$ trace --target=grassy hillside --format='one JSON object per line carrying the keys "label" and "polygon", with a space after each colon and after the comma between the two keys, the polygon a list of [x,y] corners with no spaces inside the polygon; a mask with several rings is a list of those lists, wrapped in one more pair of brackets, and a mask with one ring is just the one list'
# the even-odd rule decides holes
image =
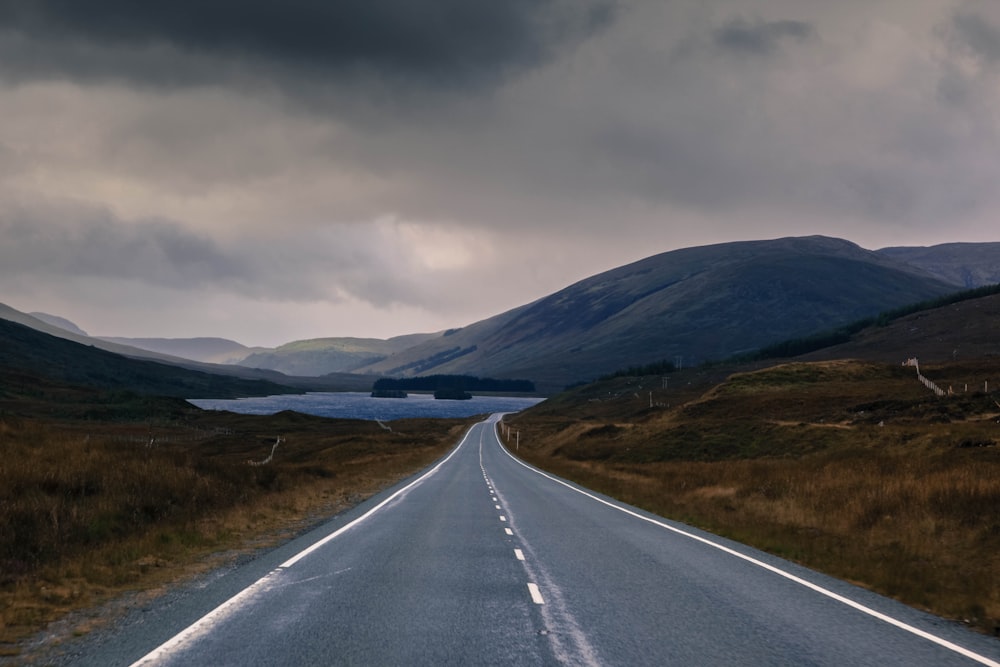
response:
{"label": "grassy hillside", "polygon": [[[131,590],[153,588],[205,569],[222,566],[246,550],[273,545],[358,502],[435,461],[457,442],[466,423],[459,420],[399,420],[387,431],[374,422],[324,419],[288,412],[264,417],[182,408],[170,401],[137,420],[41,420],[13,415],[9,403],[0,414],[0,555],[0,659],[15,655],[45,664],[48,660],[28,652],[24,638],[75,609],[99,605]],[[80,616],[62,631],[77,635],[87,633],[98,621],[114,620],[105,614]],[[267,459],[280,436],[281,442],[266,465],[250,465]],[[51,634],[43,647],[53,650]]]}
{"label": "grassy hillside", "polygon": [[[537,465],[654,512],[712,530],[994,634],[1000,626],[1000,517],[1000,344],[995,335],[997,298],[989,297],[914,315],[858,334],[856,342],[825,353],[829,360],[787,363],[761,362],[761,367],[706,367],[650,376],[618,376],[561,394],[505,421],[520,434],[520,455]],[[916,369],[900,364],[916,350],[926,358],[920,371],[952,394],[938,397],[917,381]],[[849,360],[853,352],[869,360]],[[955,349],[965,351],[952,361]],[[950,324],[937,330],[934,322]]]}
{"label": "grassy hillside", "polygon": [[953,362],[967,360],[975,362],[981,359],[1000,355],[1000,339],[997,335],[997,325],[1000,320],[1000,285],[973,291],[993,293],[987,296],[962,300],[936,308],[918,310],[882,325],[870,326],[859,331],[845,342],[808,353],[804,358],[817,360],[850,357],[854,358],[893,361],[916,356],[921,362]]}
{"label": "grassy hillside", "polygon": [[271,350],[260,350],[249,354],[238,362],[241,366],[272,369],[289,375],[304,376],[319,376],[337,372],[350,372],[383,359],[388,356],[437,337],[440,334],[414,334],[386,339],[354,338],[319,338],[291,342]]}
{"label": "grassy hillside", "polygon": [[[992,333],[992,318],[997,315],[999,302],[995,299],[1000,293],[1000,285],[989,285],[895,308],[830,329],[820,330],[803,337],[783,340],[763,347],[747,354],[736,355],[720,363],[734,363],[798,357],[818,359],[848,356],[894,359],[900,354],[899,343],[904,343],[912,357],[918,350],[929,353],[931,358],[957,358],[959,345],[963,355],[975,357],[997,353],[998,348]],[[955,339],[955,346],[949,353],[943,341]],[[930,317],[931,327],[912,323]]]}

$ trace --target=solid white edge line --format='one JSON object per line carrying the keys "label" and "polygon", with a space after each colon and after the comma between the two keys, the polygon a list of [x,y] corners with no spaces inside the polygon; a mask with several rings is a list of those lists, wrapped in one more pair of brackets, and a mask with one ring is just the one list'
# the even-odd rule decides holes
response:
{"label": "solid white edge line", "polygon": [[285,561],[278,567],[283,568],[290,567],[300,560],[339,536],[348,530],[365,521],[395,499],[434,474],[458,452],[465,443],[474,428],[470,428],[459,444],[449,454],[430,470],[420,477],[401,489],[397,491],[360,517],[354,520]]}
{"label": "solid white edge line", "polygon": [[140,665],[151,664],[196,635],[204,627],[222,618],[228,613],[233,611],[247,598],[260,589],[282,570],[290,567],[303,558],[369,518],[393,500],[434,474],[462,448],[477,424],[470,428],[457,446],[443,459],[426,473],[393,494],[364,514],[306,548],[284,562],[266,575],[210,611],[183,630],[132,664],[131,667],[139,667]]}
{"label": "solid white edge line", "polygon": [[236,610],[244,601],[260,590],[264,590],[274,576],[278,573],[277,569],[272,571],[221,604],[189,626],[132,664],[131,667],[136,667],[155,664],[171,652],[199,634],[206,631],[215,622],[219,621],[231,612]]}
{"label": "solid white edge line", "polygon": [[682,536],[692,539],[746,561],[882,621],[932,642],[990,667],[1000,667],[998,662],[866,606],[769,564],[718,543],[614,504],[580,489],[524,462],[516,457],[505,447],[494,429],[493,434],[498,445],[512,460],[529,470],[569,489],[607,506],[639,519],[658,526]]}
{"label": "solid white edge line", "polygon": [[542,596],[538,587],[535,583],[528,583],[527,585],[532,601],[536,604],[541,605],[545,604],[544,599]]}

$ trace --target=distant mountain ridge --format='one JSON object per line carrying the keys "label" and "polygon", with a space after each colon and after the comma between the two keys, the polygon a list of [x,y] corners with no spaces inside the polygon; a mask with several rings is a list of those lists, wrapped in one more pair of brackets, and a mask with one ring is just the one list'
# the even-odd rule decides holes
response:
{"label": "distant mountain ridge", "polygon": [[951,243],[928,247],[889,247],[875,251],[880,255],[918,267],[947,282],[966,288],[973,288],[1000,283],[1000,241],[987,243]]}
{"label": "distant mountain ridge", "polygon": [[307,377],[325,376],[334,373],[350,373],[363,366],[374,363],[390,355],[439,336],[441,333],[404,335],[386,339],[343,337],[328,337],[294,341],[275,348],[245,346],[229,339],[204,337],[198,338],[138,338],[102,336],[98,340],[165,355],[206,363],[235,365],[250,369],[263,369],[294,376]]}
{"label": "distant mountain ridge", "polygon": [[275,370],[245,367],[231,364],[217,364],[198,361],[101,339],[77,334],[64,328],[50,324],[38,318],[0,303],[0,321],[5,320],[19,324],[55,337],[65,339],[86,347],[93,347],[132,359],[154,361],[191,370],[252,380],[264,380],[311,391],[366,391],[375,379],[362,374],[328,373],[320,377],[305,378],[288,376]]}
{"label": "distant mountain ridge", "polygon": [[893,247],[871,252],[843,239],[813,236],[716,244],[666,252],[587,278],[541,299],[462,328],[383,339],[330,337],[295,341],[276,348],[248,348],[236,342],[217,338],[171,339],[89,338],[67,330],[68,320],[47,315],[48,322],[0,305],[0,315],[56,335],[135,357],[146,357],[184,365],[222,357],[240,366],[224,366],[226,373],[269,373],[316,377],[318,382],[328,374],[408,377],[436,374],[468,375],[534,380],[542,391],[553,391],[573,382],[585,381],[625,367],[669,360],[683,366],[752,351],[771,344],[823,331],[889,310],[971,287],[1000,283],[1000,243],[955,243],[923,248]]}
{"label": "distant mountain ridge", "polygon": [[[257,347],[251,348],[230,339],[215,337],[172,338],[101,336],[92,337],[74,323],[65,318],[44,313],[30,313],[30,319],[25,319],[25,314],[10,309],[6,312],[7,318],[55,335],[72,334],[71,340],[78,342],[84,337],[116,346],[107,349],[125,355],[156,358],[167,362],[187,360],[211,364],[236,365],[250,369],[265,369],[292,376],[315,377],[336,373],[349,373],[359,367],[373,363],[393,354],[441,335],[440,333],[403,335],[386,339],[343,337],[328,337],[294,341],[275,348]],[[4,317],[5,311],[0,307],[0,317]]]}
{"label": "distant mountain ridge", "polygon": [[591,379],[626,366],[668,359],[683,365],[723,358],[777,341],[823,330],[889,309],[958,291],[959,285],[936,276],[917,262],[904,262],[839,239],[815,236],[730,243],[683,249],[656,255],[584,280],[537,301],[465,327],[447,336],[411,348],[360,370],[371,373],[411,375],[437,373],[466,373],[502,378],[529,378],[541,384],[559,385]]}
{"label": "distant mountain ridge", "polygon": [[[106,351],[132,358],[147,359],[189,367],[198,366],[199,362],[162,353],[79,334],[62,326],[53,325],[37,317],[24,313],[4,304],[0,303],[0,319],[8,320],[34,329],[53,336],[66,339],[84,345],[93,346]],[[241,368],[237,371],[245,376],[249,376],[245,369]],[[229,368],[231,375],[236,372]],[[210,370],[205,367],[200,370]],[[57,318],[66,322],[63,318]]]}
{"label": "distant mountain ridge", "polygon": [[56,382],[78,387],[181,398],[210,397],[234,397],[299,392],[300,390],[265,380],[241,378],[208,373],[150,360],[132,358],[50,334],[6,318],[0,318],[0,395],[0,399],[9,399],[31,394],[41,382]]}
{"label": "distant mountain ridge", "polygon": [[89,336],[89,334],[74,323],[65,318],[41,312],[33,312],[28,314],[50,325],[51,325],[81,336]]}
{"label": "distant mountain ridge", "polygon": [[100,336],[101,340],[201,362],[224,364],[235,364],[253,353],[253,349],[231,340],[223,338],[211,337],[179,338],[135,338]]}
{"label": "distant mountain ridge", "polygon": [[319,338],[296,341],[271,349],[258,349],[236,362],[241,366],[272,369],[291,375],[308,376],[323,375],[333,372],[350,372],[383,359],[391,355],[440,336],[442,334],[412,334],[386,339],[364,338]]}

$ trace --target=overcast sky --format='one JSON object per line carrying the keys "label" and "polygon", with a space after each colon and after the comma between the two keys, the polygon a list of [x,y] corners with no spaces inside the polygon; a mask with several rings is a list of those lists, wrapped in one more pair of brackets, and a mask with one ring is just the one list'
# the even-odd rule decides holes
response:
{"label": "overcast sky", "polygon": [[717,242],[821,234],[849,239],[867,248],[1000,239],[1000,3],[991,0],[375,0],[172,0],[0,0],[0,303],[65,316],[96,336],[224,336],[254,346],[322,336],[387,336],[461,326],[546,295],[582,278],[662,251]]}

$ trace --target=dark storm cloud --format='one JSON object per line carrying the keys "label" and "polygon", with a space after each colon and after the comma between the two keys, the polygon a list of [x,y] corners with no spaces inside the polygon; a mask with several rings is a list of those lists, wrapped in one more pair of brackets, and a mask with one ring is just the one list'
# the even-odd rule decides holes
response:
{"label": "dark storm cloud", "polygon": [[1000,62],[1000,27],[994,25],[984,17],[976,13],[967,11],[961,11],[956,13],[953,19],[954,36],[970,51],[978,57],[990,63]]}
{"label": "dark storm cloud", "polygon": [[814,28],[806,22],[789,20],[783,20],[767,22],[759,20],[751,22],[741,18],[732,20],[714,31],[713,38],[715,45],[723,49],[741,54],[768,55],[776,51],[783,40],[803,41],[815,34]]}
{"label": "dark storm cloud", "polygon": [[946,23],[936,32],[943,38],[947,54],[942,60],[942,72],[938,85],[938,97],[958,112],[967,114],[978,107],[983,109],[995,107],[991,92],[996,89],[995,78],[1000,72],[1000,16],[993,5],[982,3],[968,3],[952,13]]}
{"label": "dark storm cloud", "polygon": [[[588,32],[612,20],[611,2],[599,0],[563,4],[557,0],[505,0],[501,2],[470,2],[466,0],[289,0],[281,3],[265,0],[188,0],[148,3],[131,0],[0,0],[0,32],[23,53],[34,45],[31,55],[17,60],[13,49],[6,49],[8,76],[48,74],[137,78],[145,76],[166,84],[183,82],[186,76],[197,83],[207,72],[189,64],[165,68],[161,59],[176,61],[179,54],[243,63],[241,74],[253,76],[254,67],[277,67],[325,79],[350,74],[408,80],[446,87],[488,82],[510,71],[542,62],[563,41]],[[134,54],[138,60],[109,56],[123,50]]]}

